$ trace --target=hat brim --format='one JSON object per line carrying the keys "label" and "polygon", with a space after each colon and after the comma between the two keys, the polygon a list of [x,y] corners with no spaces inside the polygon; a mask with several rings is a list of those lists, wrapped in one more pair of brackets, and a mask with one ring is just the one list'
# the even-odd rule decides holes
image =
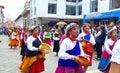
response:
{"label": "hat brim", "polygon": [[74,27],[78,27],[78,25],[76,24],[72,26],[71,26],[68,28],[67,28],[65,32],[67,33],[68,31]]}

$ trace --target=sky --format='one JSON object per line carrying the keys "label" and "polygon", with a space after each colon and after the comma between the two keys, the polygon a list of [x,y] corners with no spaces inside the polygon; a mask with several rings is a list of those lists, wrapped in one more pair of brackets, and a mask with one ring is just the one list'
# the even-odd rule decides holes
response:
{"label": "sky", "polygon": [[25,1],[28,1],[26,0],[0,0],[0,5],[4,6],[5,8],[4,7],[3,11],[5,18],[6,21],[6,18],[12,18],[10,19],[15,20],[22,12],[24,8]]}

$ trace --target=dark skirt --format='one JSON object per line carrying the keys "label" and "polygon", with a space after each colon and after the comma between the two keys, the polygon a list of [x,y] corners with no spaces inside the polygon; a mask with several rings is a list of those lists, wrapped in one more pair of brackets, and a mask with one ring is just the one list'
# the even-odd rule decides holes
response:
{"label": "dark skirt", "polygon": [[60,48],[59,45],[59,40],[54,40],[53,51],[53,52],[57,52],[58,53]]}
{"label": "dark skirt", "polygon": [[24,42],[20,43],[22,44],[21,47],[20,55],[23,55],[24,57],[27,47],[27,46]]}

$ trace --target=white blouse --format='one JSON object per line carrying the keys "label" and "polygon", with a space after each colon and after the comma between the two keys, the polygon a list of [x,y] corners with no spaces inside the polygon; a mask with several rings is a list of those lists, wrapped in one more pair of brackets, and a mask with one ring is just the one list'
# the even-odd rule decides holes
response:
{"label": "white blouse", "polygon": [[[39,49],[35,47],[31,44],[33,44],[33,41],[37,38],[32,37],[34,36],[29,36],[27,39],[27,48],[31,51],[37,51]],[[39,40],[41,41],[40,37]]]}
{"label": "white blouse", "polygon": [[11,39],[15,39],[16,37],[16,33],[14,32],[12,32],[11,37]]}
{"label": "white blouse", "polygon": [[115,44],[115,45],[112,51],[112,55],[111,60],[113,62],[117,62],[115,63],[120,64],[120,40],[118,40]]}
{"label": "white blouse", "polygon": [[115,42],[113,40],[109,39],[107,40],[106,40],[104,44],[105,48],[105,50],[106,50],[108,54],[112,55],[112,50],[110,49],[110,45],[111,45]]}
{"label": "white blouse", "polygon": [[[95,45],[96,43],[93,35],[91,33],[90,36],[90,40],[89,40],[91,44],[92,42],[92,45]],[[82,40],[80,39],[82,38],[87,34],[83,32],[79,34],[77,38],[78,40]]]}
{"label": "white blouse", "polygon": [[[60,46],[60,49],[58,53],[59,58],[67,60],[68,59],[74,59],[75,56],[73,55],[71,55],[65,52],[74,48],[76,44],[76,41],[72,41],[68,38],[65,38],[62,42]],[[81,51],[81,55],[86,55],[83,51],[81,44],[79,42],[79,44]]]}
{"label": "white blouse", "polygon": [[101,30],[100,32],[99,30],[96,34],[95,32],[95,38],[96,38],[102,34]]}

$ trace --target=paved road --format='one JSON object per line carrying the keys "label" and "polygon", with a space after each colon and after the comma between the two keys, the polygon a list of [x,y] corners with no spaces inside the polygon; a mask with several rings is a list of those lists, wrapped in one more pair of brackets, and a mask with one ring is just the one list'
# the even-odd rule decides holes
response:
{"label": "paved road", "polygon": [[[9,43],[8,38],[8,37],[4,35],[0,35],[0,40],[2,40],[2,43],[0,43],[0,73],[21,73],[19,69],[19,66],[21,62],[20,50],[19,46],[17,49],[10,49],[8,45],[8,41]],[[58,57],[54,55],[56,54],[52,52],[46,55],[45,66],[45,71],[42,73],[54,73],[55,69],[56,69]],[[88,71],[86,72],[89,73],[100,73],[97,69],[98,61],[93,61],[93,66],[89,67]]]}

